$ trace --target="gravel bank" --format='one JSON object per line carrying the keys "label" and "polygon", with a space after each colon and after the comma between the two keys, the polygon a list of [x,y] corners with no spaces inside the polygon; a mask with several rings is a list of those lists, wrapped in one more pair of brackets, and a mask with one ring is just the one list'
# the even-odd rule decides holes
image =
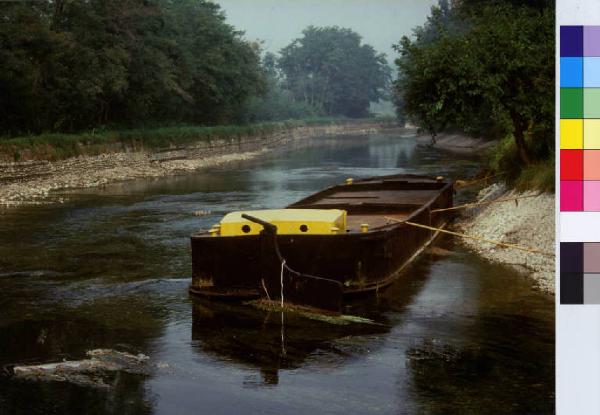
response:
{"label": "gravel bank", "polygon": [[150,155],[143,153],[127,153],[107,154],[91,157],[84,156],[53,163],[49,162],[23,163],[19,166],[11,165],[12,171],[4,165],[4,173],[11,174],[9,183],[4,182],[0,188],[0,206],[16,206],[26,204],[38,204],[48,202],[53,190],[72,188],[83,188],[103,185],[107,183],[147,177],[156,177],[182,173],[188,171],[219,165],[224,163],[250,159],[267,151],[263,150],[236,153],[228,155],[216,155],[200,158],[159,162],[152,161]]}
{"label": "gravel bank", "polygon": [[55,162],[39,161],[0,163],[0,206],[13,206],[25,204],[35,204],[49,202],[52,190],[93,187],[115,182],[139,178],[175,175],[232,162],[251,159],[294,140],[310,137],[352,133],[357,134],[372,133],[384,128],[378,124],[357,124],[300,127],[272,134],[235,140],[219,140],[208,142],[201,142],[189,146],[153,151],[119,152],[94,156],[83,156]]}
{"label": "gravel bank", "polygon": [[[476,209],[466,210],[463,217],[455,223],[458,230],[467,234],[498,241],[525,246],[546,252],[555,253],[555,198],[552,194],[532,192],[519,193],[514,191],[508,191],[501,185],[495,184],[482,190],[479,195],[479,200],[493,200],[499,198],[511,198],[529,195],[537,196],[519,200],[518,205],[514,202],[504,202],[485,205]],[[555,293],[555,258],[514,249],[500,247],[495,245],[465,238],[464,244],[484,257],[491,261],[510,265],[531,276],[541,290],[550,293]]]}

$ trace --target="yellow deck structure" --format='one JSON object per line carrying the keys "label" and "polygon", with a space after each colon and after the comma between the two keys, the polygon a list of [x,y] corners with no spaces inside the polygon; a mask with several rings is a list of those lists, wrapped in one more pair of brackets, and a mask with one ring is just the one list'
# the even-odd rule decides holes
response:
{"label": "yellow deck structure", "polygon": [[241,214],[246,214],[270,223],[277,226],[277,234],[305,234],[322,235],[344,233],[346,232],[346,211],[335,209],[274,209],[272,210],[238,211],[229,213],[220,221],[219,226],[216,226],[211,230],[214,236],[233,236],[256,235],[260,233],[264,228],[260,225],[242,218]]}

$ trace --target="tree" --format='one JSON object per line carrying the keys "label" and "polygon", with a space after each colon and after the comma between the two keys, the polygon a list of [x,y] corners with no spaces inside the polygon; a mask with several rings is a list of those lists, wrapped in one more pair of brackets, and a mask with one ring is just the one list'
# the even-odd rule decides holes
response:
{"label": "tree", "polygon": [[262,67],[267,83],[266,93],[260,96],[251,97],[247,101],[243,112],[244,116],[243,122],[279,121],[283,120],[312,118],[317,116],[322,115],[319,109],[305,102],[295,100],[290,91],[284,88],[282,84],[281,74],[277,66],[277,57],[272,53],[266,53],[262,61]]}
{"label": "tree", "polygon": [[177,2],[164,1],[169,4],[170,26],[176,30],[173,45],[176,61],[182,62],[180,75],[184,80],[181,85],[186,85],[185,91],[189,94],[193,104],[176,110],[183,110],[196,122],[224,123],[238,120],[243,117],[242,111],[246,100],[253,96],[264,94],[267,86],[260,60],[260,49],[258,45],[244,41],[241,37],[242,33],[225,23],[225,17],[217,4],[208,1],[188,0]]}
{"label": "tree", "polygon": [[370,45],[361,44],[361,37],[351,30],[337,27],[317,27],[311,26],[303,31],[303,36],[281,50],[278,65],[284,77],[284,85],[292,94],[295,99],[315,108],[319,108],[328,115],[342,115],[350,117],[362,117],[368,115],[369,103],[384,97],[390,81],[390,70],[386,63],[385,55],[376,53]]}
{"label": "tree", "polygon": [[84,1],[43,0],[34,2],[0,2],[0,130],[6,133],[37,133],[45,131],[75,131],[107,125],[120,126],[137,126],[149,123],[189,122],[205,124],[236,122],[242,118],[246,100],[265,92],[266,82],[260,63],[260,51],[257,45],[245,41],[240,33],[225,22],[225,17],[217,4],[204,0],[94,0]]}
{"label": "tree", "polygon": [[395,85],[396,94],[402,97],[405,112],[424,128],[434,133],[449,127],[455,127],[472,134],[495,138],[512,134],[521,162],[525,166],[536,160],[547,158],[552,152],[554,141],[554,18],[552,8],[543,6],[541,1],[531,2],[534,6],[524,5],[520,2],[508,2],[498,1],[481,4],[476,0],[458,2],[457,8],[443,11],[441,7],[434,8],[426,26],[415,30],[415,40],[404,37],[396,47],[402,56],[396,61],[399,71],[399,79]]}

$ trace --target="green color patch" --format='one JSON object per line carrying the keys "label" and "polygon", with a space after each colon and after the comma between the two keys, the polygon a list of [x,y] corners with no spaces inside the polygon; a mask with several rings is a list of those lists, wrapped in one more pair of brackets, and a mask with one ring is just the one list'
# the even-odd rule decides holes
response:
{"label": "green color patch", "polygon": [[584,88],[584,118],[600,118],[600,88]]}
{"label": "green color patch", "polygon": [[568,118],[572,119],[583,118],[584,101],[583,92],[583,88],[560,88],[560,117],[564,119]]}

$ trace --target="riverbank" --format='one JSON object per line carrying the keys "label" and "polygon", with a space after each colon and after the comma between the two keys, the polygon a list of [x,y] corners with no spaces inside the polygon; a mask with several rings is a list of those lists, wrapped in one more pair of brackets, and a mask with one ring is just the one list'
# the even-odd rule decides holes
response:
{"label": "riverbank", "polygon": [[417,136],[417,143],[420,145],[433,145],[433,147],[452,152],[464,154],[477,153],[492,148],[496,144],[492,141],[487,141],[480,138],[474,138],[460,134],[450,133],[441,133],[436,136],[436,143],[432,144],[430,135],[426,134]]}
{"label": "riverbank", "polygon": [[0,162],[51,161],[57,161],[79,156],[91,156],[111,153],[145,151],[153,151],[176,148],[210,141],[242,141],[254,138],[258,138],[305,127],[342,125],[341,126],[372,124],[392,126],[396,124],[394,118],[376,118],[355,119],[324,117],[298,120],[277,121],[239,125],[219,125],[213,126],[191,125],[180,125],[119,130],[105,130],[63,134],[64,133],[53,133],[16,137],[0,137]]}
{"label": "riverbank", "polygon": [[146,177],[156,177],[179,174],[232,162],[251,159],[294,140],[317,136],[373,133],[385,128],[391,128],[390,124],[371,121],[358,123],[297,126],[266,133],[258,129],[256,134],[234,139],[216,139],[197,141],[192,143],[153,149],[128,149],[95,155],[83,155],[56,161],[36,160],[0,163],[0,206],[12,206],[24,204],[34,204],[47,200],[52,190],[101,186],[108,183]]}
{"label": "riverbank", "polygon": [[[482,190],[479,194],[478,201],[490,201],[498,199],[525,197],[516,201],[494,203],[465,211],[461,219],[456,222],[456,226],[461,232],[479,237],[532,248],[544,252],[555,253],[555,198],[553,194],[530,191],[525,192],[509,191],[501,184],[495,184]],[[555,290],[555,258],[536,253],[507,248],[471,239],[463,239],[462,242],[468,247],[490,261],[509,265],[531,276],[541,291],[553,294]]]}

